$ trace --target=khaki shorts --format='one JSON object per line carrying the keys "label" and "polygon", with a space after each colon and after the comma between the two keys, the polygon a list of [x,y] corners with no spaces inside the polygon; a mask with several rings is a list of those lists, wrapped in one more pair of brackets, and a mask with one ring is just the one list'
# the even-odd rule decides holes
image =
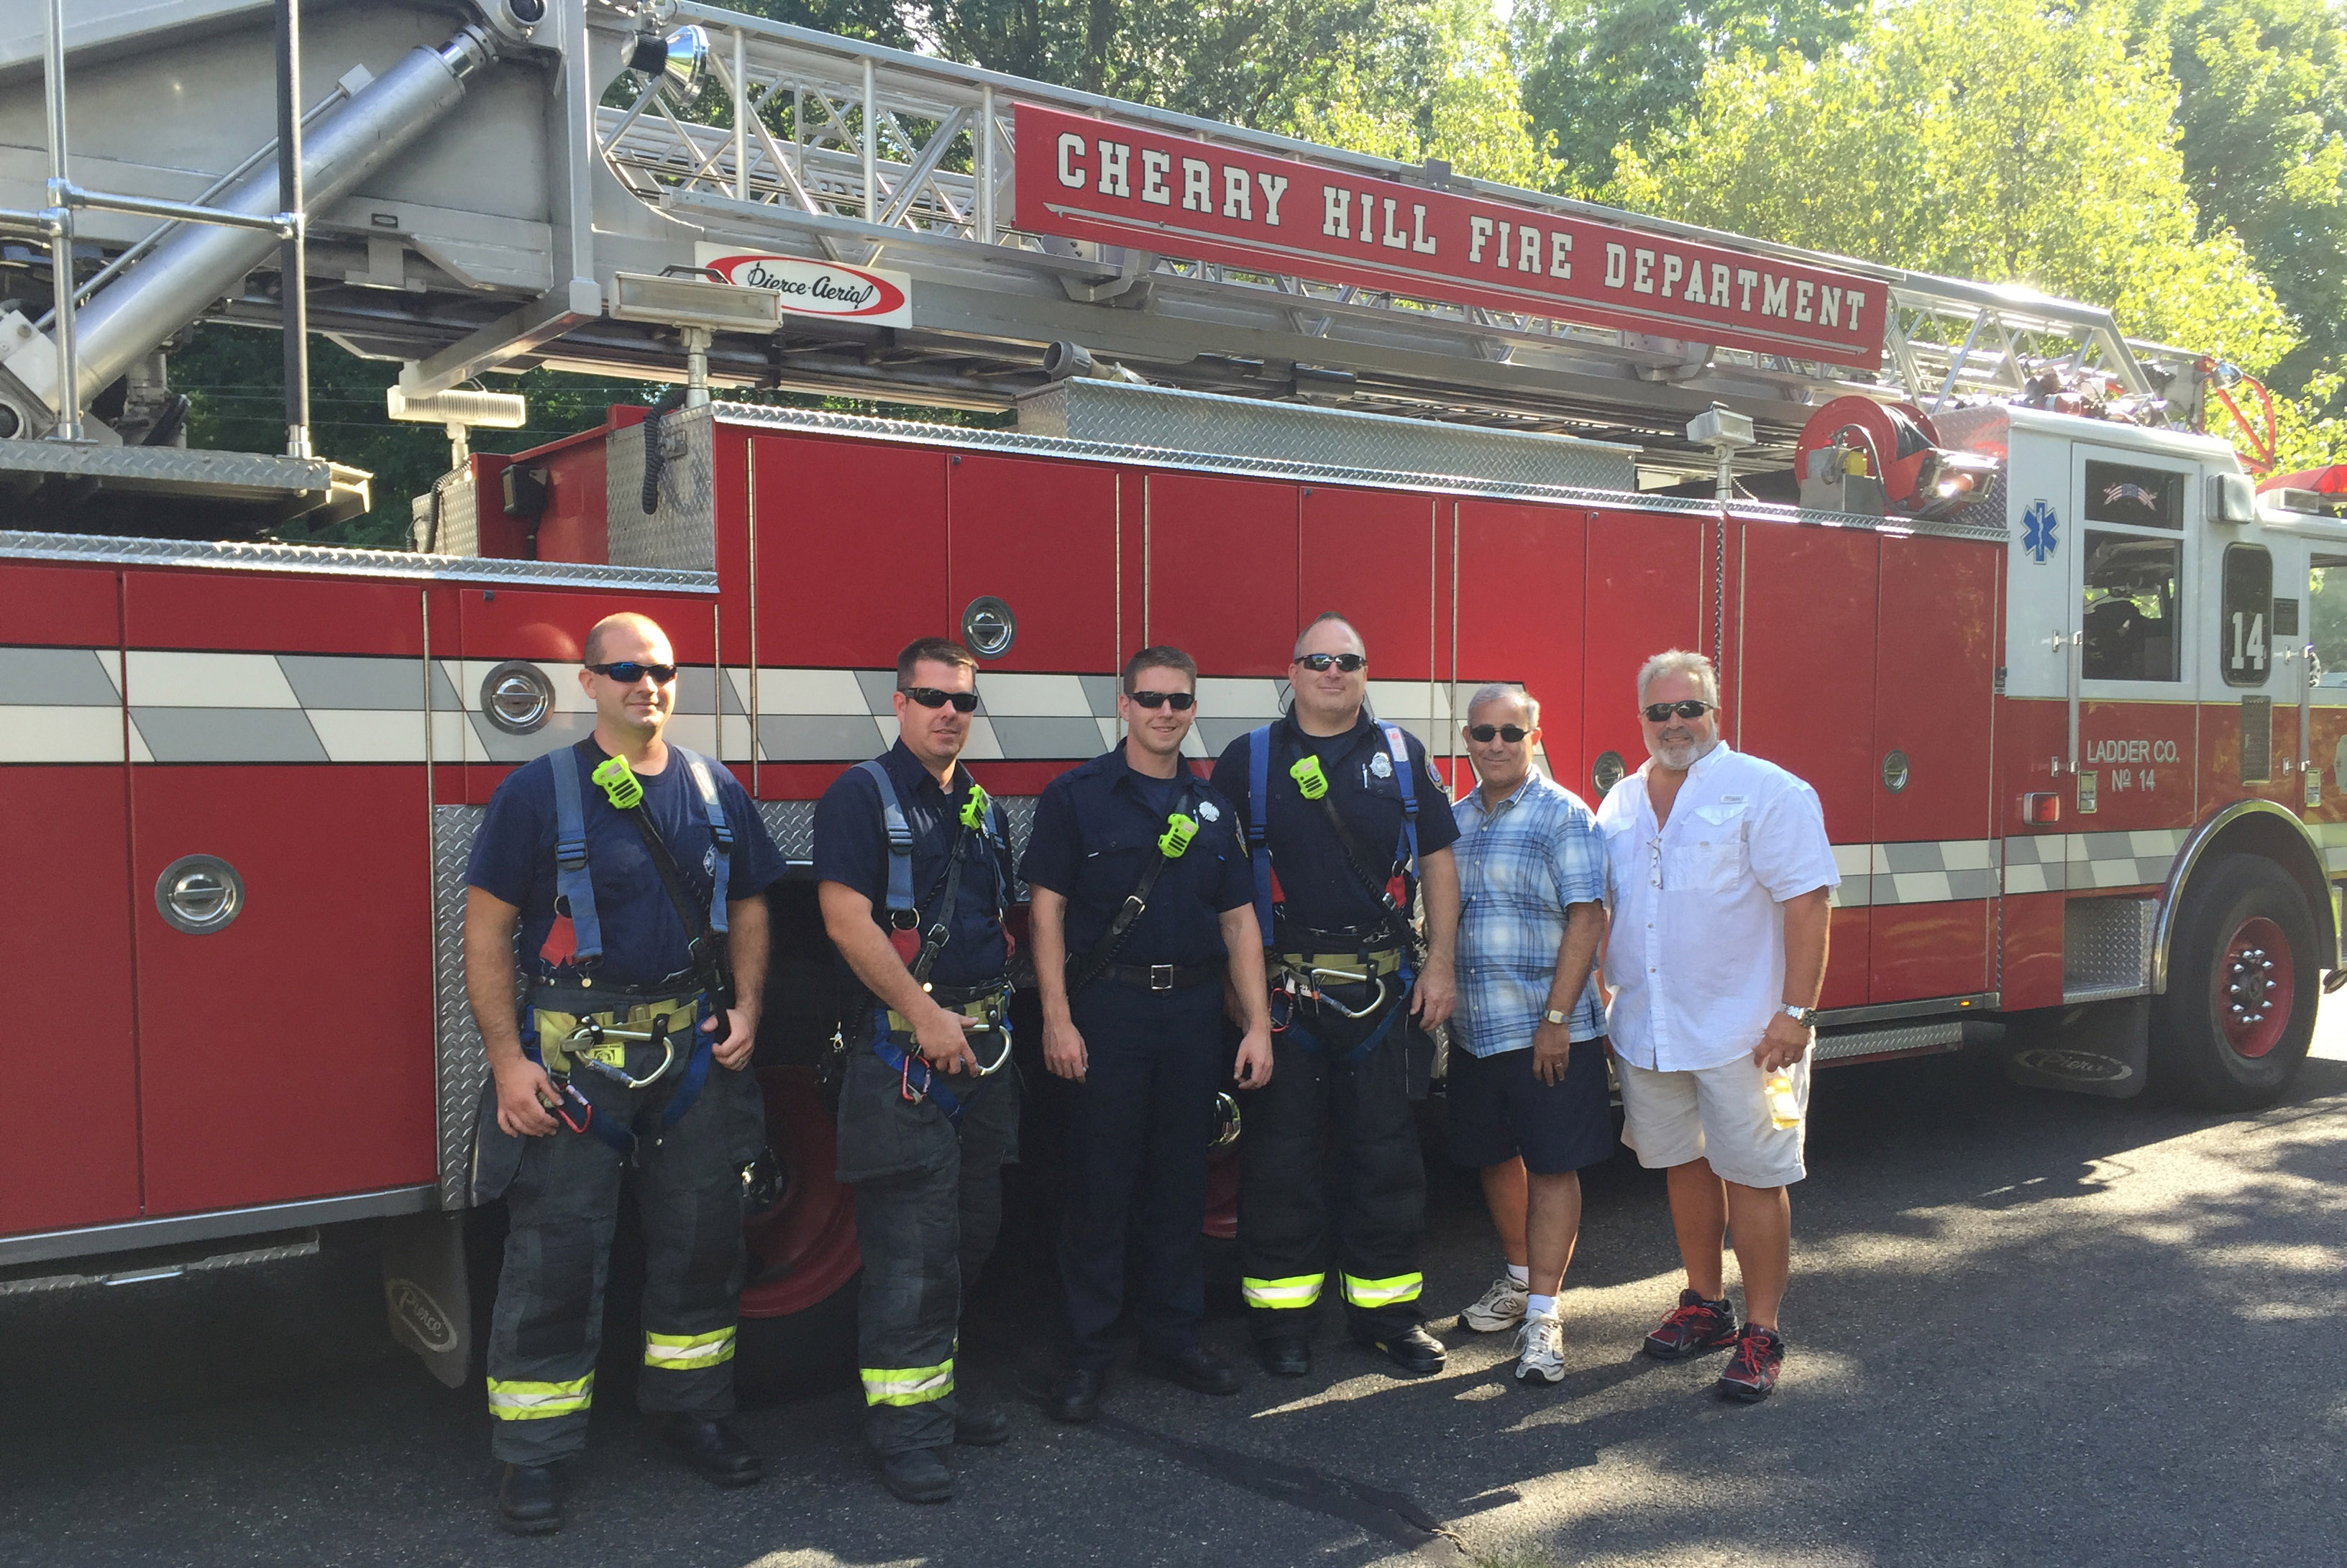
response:
{"label": "khaki shorts", "polygon": [[1802,1179],[1810,1066],[1809,1056],[1788,1070],[1802,1112],[1802,1122],[1788,1129],[1773,1126],[1765,1101],[1765,1077],[1748,1055],[1713,1068],[1695,1071],[1659,1071],[1637,1067],[1617,1057],[1614,1063],[1624,1112],[1623,1143],[1637,1151],[1642,1165],[1653,1169],[1669,1168],[1704,1157],[1724,1180],[1759,1189],[1788,1185]]}

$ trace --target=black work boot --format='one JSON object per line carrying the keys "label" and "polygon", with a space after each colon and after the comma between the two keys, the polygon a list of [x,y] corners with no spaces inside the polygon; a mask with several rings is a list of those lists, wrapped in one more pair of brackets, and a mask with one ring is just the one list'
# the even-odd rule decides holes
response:
{"label": "black work boot", "polygon": [[507,1532],[524,1536],[558,1532],[563,1525],[562,1492],[559,1473],[553,1465],[507,1464],[500,1487],[497,1514],[497,1524]]}
{"label": "black work boot", "polygon": [[753,1484],[763,1478],[763,1458],[720,1420],[680,1415],[670,1419],[665,1430],[668,1440],[692,1466],[715,1484],[724,1487],[740,1487]]}
{"label": "black work boot", "polygon": [[900,1500],[917,1503],[938,1503],[953,1497],[956,1481],[937,1450],[915,1450],[876,1456],[876,1465],[885,1486]]}
{"label": "black work boot", "polygon": [[1143,1351],[1141,1365],[1153,1374],[1202,1394],[1215,1396],[1236,1395],[1244,1385],[1237,1369],[1203,1347],[1193,1345],[1176,1352],[1163,1355]]}
{"label": "black work boot", "polygon": [[1054,1384],[1049,1396],[1047,1407],[1050,1415],[1057,1421],[1079,1424],[1092,1420],[1097,1413],[1104,1382],[1102,1373],[1096,1368],[1078,1367],[1067,1369]]}
{"label": "black work boot", "polygon": [[1380,1337],[1356,1334],[1358,1342],[1384,1355],[1407,1375],[1426,1376],[1443,1369],[1447,1358],[1445,1348],[1421,1325],[1415,1325],[1403,1331]]}
{"label": "black work boot", "polygon": [[1255,1348],[1257,1358],[1266,1371],[1276,1376],[1301,1378],[1310,1374],[1311,1358],[1308,1344],[1303,1338],[1284,1337],[1258,1341]]}
{"label": "black work boot", "polygon": [[954,1420],[954,1442],[965,1446],[994,1446],[1006,1441],[1010,1434],[1010,1419],[1000,1407],[978,1403],[964,1394],[957,1394],[957,1410]]}

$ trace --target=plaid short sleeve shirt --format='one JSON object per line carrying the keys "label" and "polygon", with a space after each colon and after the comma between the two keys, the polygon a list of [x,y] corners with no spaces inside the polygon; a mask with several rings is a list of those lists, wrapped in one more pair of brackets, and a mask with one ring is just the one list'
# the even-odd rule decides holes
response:
{"label": "plaid short sleeve shirt", "polygon": [[[1535,770],[1513,794],[1487,813],[1480,789],[1471,791],[1453,807],[1460,835],[1453,847],[1460,883],[1461,908],[1458,951],[1459,999],[1451,1024],[1453,1040],[1479,1058],[1528,1047],[1546,1008],[1570,905],[1604,901],[1606,864],[1591,810],[1581,799]],[[1597,1039],[1605,1031],[1594,979],[1585,984],[1570,1012],[1569,1038],[1575,1041]]]}

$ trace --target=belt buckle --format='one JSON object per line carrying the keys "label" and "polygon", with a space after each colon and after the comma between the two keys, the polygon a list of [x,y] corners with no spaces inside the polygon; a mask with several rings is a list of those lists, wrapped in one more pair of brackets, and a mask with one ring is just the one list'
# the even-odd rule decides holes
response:
{"label": "belt buckle", "polygon": [[1171,964],[1153,964],[1149,967],[1149,989],[1153,991],[1169,991],[1174,988],[1174,966]]}

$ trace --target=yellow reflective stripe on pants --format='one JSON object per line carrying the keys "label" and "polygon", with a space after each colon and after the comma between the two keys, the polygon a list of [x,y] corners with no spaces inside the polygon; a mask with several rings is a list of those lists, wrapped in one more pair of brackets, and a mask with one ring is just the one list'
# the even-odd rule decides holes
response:
{"label": "yellow reflective stripe on pants", "polygon": [[558,1382],[487,1379],[487,1400],[492,1416],[501,1419],[522,1420],[583,1413],[590,1407],[594,1377],[591,1372],[579,1379]]}
{"label": "yellow reflective stripe on pants", "polygon": [[732,1326],[719,1330],[692,1336],[666,1335],[646,1331],[644,1365],[649,1368],[681,1370],[703,1368],[727,1363],[734,1357],[736,1330]]}
{"label": "yellow reflective stripe on pants", "polygon": [[1412,1273],[1379,1279],[1362,1279],[1348,1275],[1341,1275],[1343,1293],[1348,1303],[1356,1307],[1371,1308],[1410,1302],[1419,1298],[1422,1286],[1422,1274]]}
{"label": "yellow reflective stripe on pants", "polygon": [[1242,1278],[1243,1297],[1249,1307],[1275,1309],[1296,1309],[1313,1306],[1319,1297],[1325,1279],[1325,1275],[1273,1279]]}
{"label": "yellow reflective stripe on pants", "polygon": [[867,1405],[911,1406],[934,1401],[954,1391],[953,1362],[950,1358],[938,1366],[912,1368],[861,1368],[861,1376]]}

